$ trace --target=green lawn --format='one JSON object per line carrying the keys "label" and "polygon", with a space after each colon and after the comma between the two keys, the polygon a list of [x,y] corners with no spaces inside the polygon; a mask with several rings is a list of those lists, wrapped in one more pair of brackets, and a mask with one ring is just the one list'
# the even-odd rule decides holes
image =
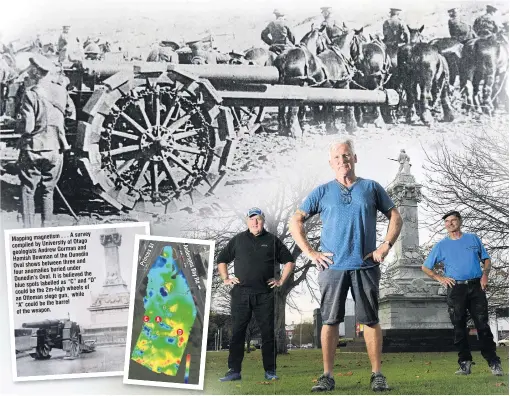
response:
{"label": "green lawn", "polygon": [[[508,347],[498,348],[498,353],[501,358],[505,374],[502,378],[493,376],[485,361],[477,351],[473,353],[475,363],[470,376],[455,376],[454,372],[458,369],[456,353],[390,353],[383,355],[383,371],[392,390],[388,394],[509,394],[508,359]],[[264,380],[260,349],[246,355],[243,364],[242,381],[222,383],[217,380],[227,372],[227,352],[207,352],[204,393],[209,394],[223,394],[227,395],[242,394],[308,394],[316,379],[322,372],[322,359],[320,350],[294,350],[278,357],[278,374],[281,380],[270,382]],[[334,373],[336,384],[333,394],[367,394],[374,393],[369,389],[370,367],[366,353],[350,353],[337,350]]]}

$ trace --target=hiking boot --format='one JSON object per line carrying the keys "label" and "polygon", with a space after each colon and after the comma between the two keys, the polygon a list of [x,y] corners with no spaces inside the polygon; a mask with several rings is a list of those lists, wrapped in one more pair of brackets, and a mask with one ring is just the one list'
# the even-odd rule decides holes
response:
{"label": "hiking boot", "polygon": [[503,370],[500,362],[498,361],[494,361],[489,365],[493,375],[496,376],[503,376]]}
{"label": "hiking boot", "polygon": [[380,373],[372,373],[370,381],[370,384],[372,391],[376,392],[390,390],[390,388],[387,383],[387,381],[385,377],[382,373],[378,372]]}
{"label": "hiking boot", "polygon": [[264,376],[266,380],[278,380],[279,378],[274,371],[266,371]]}
{"label": "hiking boot", "polygon": [[467,375],[471,374],[471,371],[472,361],[463,361],[459,363],[459,369],[454,373],[457,375]]}
{"label": "hiking boot", "polygon": [[225,376],[219,379],[219,381],[223,382],[232,381],[241,380],[241,374],[240,372],[236,372],[232,369],[229,369],[225,375]]}
{"label": "hiking boot", "polygon": [[334,390],[335,386],[335,382],[333,378],[325,375],[323,373],[318,379],[316,385],[312,387],[311,391],[314,392],[330,391]]}

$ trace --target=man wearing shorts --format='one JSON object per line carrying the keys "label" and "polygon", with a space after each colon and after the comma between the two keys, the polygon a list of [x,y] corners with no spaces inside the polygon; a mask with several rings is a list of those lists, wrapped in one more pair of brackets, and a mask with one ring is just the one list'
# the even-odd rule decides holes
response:
{"label": "man wearing shorts", "polygon": [[[382,335],[378,315],[378,298],[380,274],[379,264],[383,261],[398,237],[402,226],[402,219],[394,204],[382,186],[374,181],[355,176],[355,166],[357,159],[352,141],[348,139],[331,144],[328,161],[335,174],[335,179],[314,189],[293,216],[290,222],[290,232],[303,253],[319,268],[319,283],[321,295],[321,312],[323,324],[321,335],[324,371],[311,391],[332,391],[335,387],[333,373],[334,357],[339,337],[339,324],[344,320],[345,304],[349,289],[355,302],[356,317],[360,323],[365,325],[364,336],[372,369],[370,384],[373,391],[390,390],[385,378],[381,371]],[[306,238],[304,222],[315,214],[320,214],[322,223],[321,242],[321,251],[314,250]],[[383,243],[376,248],[376,231],[377,211],[384,213],[389,220],[388,230]]]}

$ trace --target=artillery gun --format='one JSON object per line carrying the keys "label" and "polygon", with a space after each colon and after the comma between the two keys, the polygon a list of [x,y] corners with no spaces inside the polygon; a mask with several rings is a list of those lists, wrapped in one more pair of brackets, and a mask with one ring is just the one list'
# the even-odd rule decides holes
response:
{"label": "artillery gun", "polygon": [[[245,134],[256,129],[261,121],[257,113],[248,110],[255,106],[310,105],[398,104],[398,94],[391,90],[371,91],[277,85],[280,79],[277,67],[230,65],[174,65],[165,63],[135,62],[110,63],[98,61],[83,61],[65,69],[64,73],[70,80],[69,90],[77,109],[77,120],[68,126],[67,136],[73,150],[66,157],[66,169],[74,180],[82,178],[82,186],[88,184],[93,192],[118,210],[168,213],[190,205],[213,192],[225,182],[238,144]],[[17,157],[14,147],[18,137],[13,129],[0,129],[1,149],[12,148],[12,157],[3,155],[1,171],[4,181]]]}
{"label": "artillery gun", "polygon": [[68,319],[57,319],[55,320],[47,320],[36,322],[23,323],[21,327],[32,329],[30,344],[32,351],[30,354],[31,357],[38,360],[43,360],[51,358],[50,352],[53,348],[65,350],[67,358],[77,358],[81,352],[87,353],[95,351],[95,341],[85,341],[83,340],[79,325],[75,322]]}

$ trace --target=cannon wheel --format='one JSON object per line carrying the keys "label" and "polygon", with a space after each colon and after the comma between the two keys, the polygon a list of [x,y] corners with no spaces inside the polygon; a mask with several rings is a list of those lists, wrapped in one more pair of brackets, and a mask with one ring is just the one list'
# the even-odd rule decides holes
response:
{"label": "cannon wheel", "polygon": [[81,121],[78,126],[76,146],[85,153],[80,162],[80,168],[95,187],[95,192],[118,209],[165,213],[190,205],[211,193],[221,182],[225,173],[224,168],[233,155],[232,145],[226,143],[226,136],[219,137],[214,124],[220,111],[212,87],[205,82],[199,82],[189,75],[147,72],[135,74],[131,72],[120,72],[104,81],[105,89],[95,91],[83,109],[89,116],[87,122]]}
{"label": "cannon wheel", "polygon": [[35,356],[34,358],[37,360],[46,360],[51,358],[50,351],[51,351],[51,347],[50,347],[45,343],[41,344],[36,347]]}

